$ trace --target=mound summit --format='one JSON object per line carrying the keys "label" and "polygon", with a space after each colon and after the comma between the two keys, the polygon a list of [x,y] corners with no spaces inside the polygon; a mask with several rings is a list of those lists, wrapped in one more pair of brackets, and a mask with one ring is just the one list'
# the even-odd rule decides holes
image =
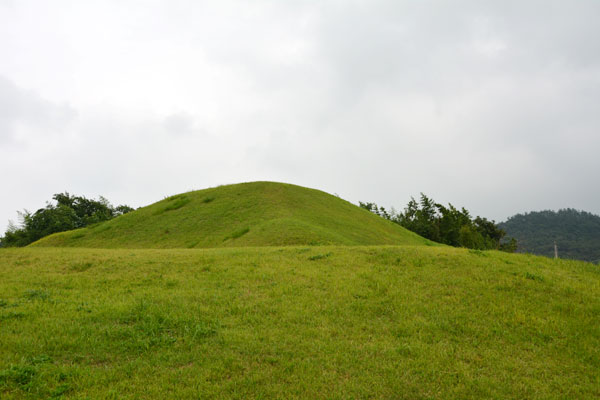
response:
{"label": "mound summit", "polygon": [[30,246],[51,247],[135,248],[196,248],[262,246],[312,245],[409,245],[430,244],[431,242],[391,222],[379,217],[344,200],[321,191],[290,184],[270,182],[252,182],[217,187],[175,195],[109,221],[81,229],[54,234],[35,242]]}

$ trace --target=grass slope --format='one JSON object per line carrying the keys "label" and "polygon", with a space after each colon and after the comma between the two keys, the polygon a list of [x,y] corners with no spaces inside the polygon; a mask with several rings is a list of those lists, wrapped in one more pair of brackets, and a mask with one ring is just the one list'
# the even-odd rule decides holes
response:
{"label": "grass slope", "polygon": [[92,227],[52,235],[35,242],[32,246],[63,246],[109,248],[173,248],[308,245],[336,244],[349,245],[400,244],[432,244],[427,240],[346,201],[323,192],[294,185],[270,182],[255,182],[218,187],[176,195],[128,214]]}
{"label": "grass slope", "polygon": [[428,246],[322,247],[137,250],[44,248],[0,249],[0,398],[11,399],[59,397],[100,399],[169,398],[328,398],[467,399],[471,398],[588,399],[600,397],[600,269],[592,264],[532,256]]}

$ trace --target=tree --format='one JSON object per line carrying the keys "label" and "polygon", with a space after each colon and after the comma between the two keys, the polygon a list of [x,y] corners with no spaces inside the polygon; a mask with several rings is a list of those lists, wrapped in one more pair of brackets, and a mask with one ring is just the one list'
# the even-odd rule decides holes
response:
{"label": "tree", "polygon": [[500,244],[499,250],[513,253],[517,251],[518,247],[517,240],[514,238],[509,238],[511,239]]}
{"label": "tree", "polygon": [[511,239],[506,242],[501,242],[505,235],[505,231],[499,228],[495,222],[478,216],[473,219],[468,211],[464,207],[459,210],[450,203],[447,207],[437,202],[422,193],[418,202],[412,197],[402,213],[396,213],[392,207],[393,212],[389,213],[383,208],[374,203],[367,203],[359,202],[360,206],[374,213],[399,224],[408,229],[428,239],[456,247],[464,247],[476,249],[499,249],[505,251],[514,252],[516,248],[516,239]]}
{"label": "tree", "polygon": [[20,221],[19,228],[10,222],[4,237],[0,237],[0,247],[17,246],[15,247],[25,246],[50,234],[84,227],[96,223],[108,220],[133,210],[130,206],[122,205],[114,208],[105,197],[100,196],[99,200],[88,199],[82,196],[71,196],[68,192],[55,194],[53,198],[56,204],[48,203],[42,208],[33,213],[26,210],[19,213]]}
{"label": "tree", "polygon": [[363,208],[377,215],[380,215],[379,209],[377,205],[374,203],[364,203],[359,201],[359,207]]}

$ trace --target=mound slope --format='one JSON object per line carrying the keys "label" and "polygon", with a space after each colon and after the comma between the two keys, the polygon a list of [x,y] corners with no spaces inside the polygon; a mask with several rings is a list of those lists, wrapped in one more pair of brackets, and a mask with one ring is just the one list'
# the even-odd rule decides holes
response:
{"label": "mound slope", "polygon": [[337,244],[344,245],[429,244],[426,239],[337,197],[318,190],[287,184],[271,182],[253,182],[217,187],[175,195],[148,206],[106,222],[90,227],[51,235],[36,242],[30,246],[53,246],[112,248],[190,248],[258,246],[313,245]]}

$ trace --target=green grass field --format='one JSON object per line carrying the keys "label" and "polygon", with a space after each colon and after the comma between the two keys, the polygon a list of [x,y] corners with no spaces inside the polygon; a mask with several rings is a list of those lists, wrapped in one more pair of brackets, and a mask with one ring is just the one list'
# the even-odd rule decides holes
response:
{"label": "green grass field", "polygon": [[449,248],[431,242],[350,203],[320,191],[287,184],[258,182],[220,187],[176,195],[107,222],[78,230],[51,235],[24,249],[0,249],[0,398],[150,399],[177,398],[430,399],[506,398],[523,399],[600,398],[600,269],[592,264],[502,253]]}
{"label": "green grass field", "polygon": [[587,399],[600,398],[600,269],[592,264],[494,252],[471,251],[440,246],[301,246],[287,247],[200,249],[103,249],[56,248],[0,249],[0,395],[1,399],[42,398],[105,399],[224,398],[254,399],[263,398],[350,399],[354,398],[459,399],[479,398],[550,399]]}
{"label": "green grass field", "polygon": [[106,222],[90,227],[51,235],[36,242],[33,246],[60,246],[98,248],[203,248],[257,246],[316,245],[374,245],[425,244],[430,242],[392,222],[388,221],[335,196],[323,192],[294,185],[271,182],[253,182],[223,186],[175,195],[151,205]]}

